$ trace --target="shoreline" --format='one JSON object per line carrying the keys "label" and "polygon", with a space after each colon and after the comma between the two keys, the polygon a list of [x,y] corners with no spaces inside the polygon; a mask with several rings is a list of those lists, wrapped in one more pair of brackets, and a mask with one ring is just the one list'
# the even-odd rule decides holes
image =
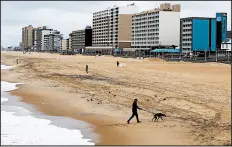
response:
{"label": "shoreline", "polygon": [[[55,59],[56,55],[47,55],[42,59],[37,55],[23,55],[17,54],[22,60],[22,62],[17,69],[12,69],[13,73],[8,72],[2,73],[4,79],[10,82],[17,82],[18,80],[22,80],[26,82],[25,85],[19,86],[19,88],[11,92],[13,95],[17,95],[23,98],[23,102],[35,105],[40,111],[50,115],[64,116],[82,120],[94,125],[95,127],[94,133],[95,132],[101,135],[101,141],[98,145],[156,145],[196,145],[209,144],[209,141],[197,141],[193,138],[198,137],[188,133],[196,129],[196,128],[183,121],[172,118],[168,118],[164,122],[154,123],[149,122],[152,115],[139,111],[142,123],[137,125],[134,119],[132,124],[128,125],[127,126],[126,121],[130,115],[131,108],[127,107],[122,107],[121,110],[110,110],[121,105],[115,105],[114,107],[108,104],[103,104],[98,97],[94,96],[95,93],[90,90],[98,87],[92,87],[97,84],[98,84],[104,88],[108,88],[102,83],[98,83],[93,79],[89,79],[83,75],[84,72],[78,66],[75,71],[76,73],[88,79],[75,80],[81,84],[84,82],[93,82],[91,86],[87,87],[89,91],[84,92],[79,89],[78,85],[73,85],[72,76],[72,71],[66,72],[65,70],[61,73],[70,75],[70,77],[62,77],[52,76],[49,79],[46,74],[42,73],[38,76],[38,69],[45,69],[49,67],[47,65],[50,61],[53,66],[54,71],[59,73],[62,66],[71,62],[72,58],[78,59],[77,57],[61,56],[58,55],[64,63],[60,65],[56,63],[61,62]],[[111,71],[111,61],[104,65],[107,69],[105,71],[108,77],[109,67]],[[40,62],[38,67],[30,69],[32,67],[30,59],[31,60],[36,63]],[[15,65],[9,55],[6,62],[10,65]],[[100,64],[100,60],[104,60],[99,58],[100,59],[95,59],[95,64]],[[93,97],[93,101],[92,103],[85,101],[91,97]],[[90,76],[92,76],[97,69],[90,71]],[[91,63],[91,67],[98,66]],[[130,64],[125,58],[126,64]],[[131,70],[131,68],[127,66],[127,70]],[[70,68],[74,66],[70,63]],[[83,86],[88,86],[87,84],[83,84]],[[105,58],[110,59],[110,57],[103,57]],[[134,63],[139,61],[133,60]],[[28,78],[24,76],[28,74]],[[115,94],[117,90],[113,90]],[[127,103],[131,103],[129,99]],[[167,141],[167,137],[171,139]],[[93,62],[92,59],[88,62]],[[122,68],[117,70],[122,71]],[[113,91],[112,88],[108,90]],[[144,102],[141,103],[145,106]],[[158,63],[157,66],[161,66]],[[165,137],[165,140],[161,139]],[[199,135],[202,136],[201,132]]]}
{"label": "shoreline", "polygon": [[[18,119],[26,119],[23,117],[30,117],[29,121],[32,119],[36,119],[40,122],[46,120],[44,121],[49,121],[51,122],[43,127],[49,127],[46,129],[53,128],[58,128],[53,131],[60,131],[65,130],[69,131],[70,135],[72,134],[75,135],[84,135],[81,138],[82,143],[86,143],[89,142],[88,144],[96,143],[98,142],[96,134],[93,133],[91,125],[85,122],[68,118],[62,117],[50,116],[43,113],[42,113],[35,108],[35,106],[22,102],[22,98],[18,96],[10,94],[12,90],[2,93],[4,99],[9,99],[1,103],[2,108],[2,112],[6,113],[6,116],[8,116],[10,111],[15,113],[11,115],[13,118],[18,117],[20,118]],[[40,141],[41,141],[41,145],[45,145],[47,144],[42,141],[46,141],[46,139],[42,137]],[[20,140],[20,138],[15,138],[14,144],[16,143],[17,145],[17,141],[26,141],[24,140]],[[11,141],[12,138],[10,138],[4,143]],[[17,124],[17,126],[19,126],[23,127],[23,124]],[[12,83],[10,84],[15,84],[17,88],[16,89],[18,88],[17,83]],[[25,140],[32,143],[34,142],[31,140]],[[35,122],[35,124],[39,125],[40,128],[41,126]],[[76,132],[81,131],[81,134]],[[15,135],[13,134],[7,134],[10,135]],[[31,127],[30,129],[26,131],[30,131]],[[74,138],[74,136],[71,137]],[[3,82],[5,81],[0,81]],[[7,126],[2,126],[5,127]],[[4,132],[7,133],[9,132]]]}
{"label": "shoreline", "polygon": [[[34,107],[46,115],[51,116],[60,116],[65,118],[65,117],[73,119],[80,121],[83,121],[89,124],[91,124],[95,126],[92,128],[94,132],[102,136],[100,138],[95,144],[96,145],[106,145],[110,144],[115,145],[119,145],[118,143],[122,144],[126,144],[125,138],[126,137],[122,135],[118,136],[117,135],[117,139],[110,137],[108,137],[109,133],[107,132],[107,128],[105,129],[100,128],[101,126],[102,125],[109,125],[107,124],[101,124],[101,120],[99,121],[98,119],[94,118],[89,118],[88,115],[93,115],[95,114],[87,113],[87,114],[83,111],[80,109],[78,109],[78,115],[73,114],[75,115],[69,114],[70,113],[64,115],[62,111],[58,108],[56,106],[56,112],[47,111],[47,107],[51,107],[51,105],[44,105],[44,103],[38,100],[41,98],[41,97],[33,93],[28,93],[27,89],[24,89],[22,88],[26,86],[26,84],[17,84],[17,89],[9,91],[8,93],[14,96],[19,97],[20,97],[19,102],[22,102],[26,104],[30,104],[33,108]],[[21,82],[15,79],[11,80],[5,80],[5,81],[14,83]],[[111,118],[110,117],[103,120],[108,123],[114,123],[110,120]],[[114,134],[118,134],[118,131],[114,130],[111,130],[111,133]],[[31,99],[32,96],[34,99],[38,99],[36,101],[32,100]],[[3,60],[2,64],[6,65]],[[7,69],[4,71],[9,70],[11,69]],[[84,117],[87,116],[88,118]],[[99,127],[96,128],[96,126],[97,126]],[[102,117],[101,114],[100,117]]]}

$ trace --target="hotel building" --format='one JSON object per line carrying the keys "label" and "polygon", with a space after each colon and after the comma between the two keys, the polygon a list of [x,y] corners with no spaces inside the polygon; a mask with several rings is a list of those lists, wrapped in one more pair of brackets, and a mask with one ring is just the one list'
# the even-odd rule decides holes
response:
{"label": "hotel building", "polygon": [[71,41],[71,46],[72,50],[83,49],[87,46],[92,46],[92,28],[90,26],[86,26],[86,28],[82,30],[78,30],[74,31],[73,32],[69,34]]}
{"label": "hotel building", "polygon": [[92,45],[95,47],[107,47],[118,48],[122,49],[122,48],[130,46],[132,38],[131,35],[132,15],[133,14],[138,12],[138,7],[133,4],[132,4],[125,6],[121,6],[119,7],[117,6],[93,13],[93,35],[92,39],[93,41]]}
{"label": "hotel building", "polygon": [[55,30],[51,33],[53,34],[48,34],[44,35],[44,44],[41,46],[44,46],[44,50],[46,51],[55,52],[60,52],[62,47],[62,39],[63,37],[61,33],[60,35],[60,32]]}
{"label": "hotel building", "polygon": [[34,29],[34,51],[45,51],[44,42],[44,35],[51,34],[53,29],[48,28],[47,26],[42,26],[44,27],[39,27]]}
{"label": "hotel building", "polygon": [[173,46],[171,45],[179,46],[180,25],[180,5],[178,4],[171,5],[170,3],[165,3],[160,5],[160,8],[157,8],[150,10],[137,13],[132,16],[132,45],[131,43],[132,48],[149,49],[154,49],[158,47],[159,46]]}
{"label": "hotel building", "polygon": [[34,31],[32,25],[28,25],[30,26],[24,27],[22,29],[22,49],[24,50],[28,50],[32,49],[34,42]]}
{"label": "hotel building", "polygon": [[214,52],[217,50],[215,49],[221,49],[221,42],[223,42],[226,40],[227,24],[227,14],[225,13],[216,13],[216,18],[199,17],[195,17],[181,18],[180,26],[180,47],[181,51],[183,54],[187,54],[195,52],[203,52],[207,51]]}

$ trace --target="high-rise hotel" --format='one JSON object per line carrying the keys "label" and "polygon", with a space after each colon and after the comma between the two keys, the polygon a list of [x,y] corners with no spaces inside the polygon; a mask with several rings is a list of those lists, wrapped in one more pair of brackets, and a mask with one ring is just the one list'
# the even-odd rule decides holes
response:
{"label": "high-rise hotel", "polygon": [[170,3],[163,3],[165,4],[161,4],[159,8],[157,8],[150,10],[137,13],[132,16],[132,48],[149,49],[154,49],[158,46],[173,46],[171,45],[179,46],[180,26],[180,5],[178,4],[171,5]]}
{"label": "high-rise hotel", "polygon": [[132,20],[132,14],[136,13],[138,12],[138,8],[135,4],[131,4],[126,6],[121,6],[119,7],[117,6],[93,13],[93,24],[92,35],[93,33],[92,40],[93,40],[92,45],[96,47],[108,47],[119,48],[130,47],[132,38],[131,32]]}

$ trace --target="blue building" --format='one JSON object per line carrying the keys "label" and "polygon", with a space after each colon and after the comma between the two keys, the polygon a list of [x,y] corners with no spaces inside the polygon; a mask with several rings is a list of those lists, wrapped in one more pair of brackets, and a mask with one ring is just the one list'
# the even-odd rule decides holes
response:
{"label": "blue building", "polygon": [[180,46],[181,52],[185,54],[193,52],[202,52],[207,51],[214,52],[221,47],[221,42],[225,41],[226,37],[227,28],[226,21],[227,23],[227,18],[226,13],[216,13],[216,18],[198,17],[194,17],[182,18],[180,22]]}

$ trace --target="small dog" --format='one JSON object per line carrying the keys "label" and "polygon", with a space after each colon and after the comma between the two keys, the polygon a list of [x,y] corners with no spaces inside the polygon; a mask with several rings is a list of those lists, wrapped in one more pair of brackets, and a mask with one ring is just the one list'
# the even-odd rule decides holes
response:
{"label": "small dog", "polygon": [[155,122],[156,120],[157,122],[160,117],[163,121],[163,119],[162,117],[166,117],[166,115],[162,113],[153,113],[154,117],[153,116],[152,122],[155,118]]}

